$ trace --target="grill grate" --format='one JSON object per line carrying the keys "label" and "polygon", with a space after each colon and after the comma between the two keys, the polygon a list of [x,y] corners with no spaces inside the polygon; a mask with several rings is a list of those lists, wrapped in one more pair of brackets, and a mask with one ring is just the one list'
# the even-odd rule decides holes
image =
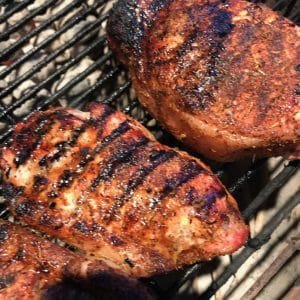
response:
{"label": "grill grate", "polygon": [[[94,1],[90,0],[64,1],[35,1],[31,0],[15,1],[0,0],[0,133],[0,143],[6,142],[16,122],[26,119],[33,111],[45,109],[50,106],[59,105],[66,105],[81,108],[90,101],[94,100],[110,104],[122,111],[133,116],[149,128],[160,141],[172,146],[184,147],[167,133],[163,131],[139,105],[136,99],[126,72],[114,60],[105,40],[105,25],[109,10],[113,1]],[[233,275],[252,253],[268,241],[271,235],[284,218],[288,216],[293,209],[300,201],[300,193],[296,192],[286,203],[283,209],[278,211],[255,238],[250,239],[246,247],[204,293],[201,299],[207,299],[211,296]],[[239,199],[243,198],[242,191],[267,164],[267,160],[263,159],[253,162],[247,163],[237,175],[236,169],[241,170],[240,163],[229,163],[221,165],[213,162],[208,162],[234,195]],[[199,263],[180,271],[147,280],[147,284],[153,288],[162,299],[176,297],[180,288],[187,282],[198,275],[208,263]],[[246,205],[240,204],[244,216],[247,221],[262,207],[270,200],[270,196],[281,188],[299,169],[299,161],[287,163],[281,172],[258,191],[252,201]],[[298,24],[300,24],[300,0],[268,0],[267,3]],[[66,40],[54,49],[50,47],[65,35],[67,35],[82,22],[88,22]],[[88,58],[90,63],[81,68],[77,74],[66,80],[66,74]],[[75,93],[74,89],[96,72],[100,73],[95,80],[90,80],[90,84]],[[3,202],[0,206],[0,217],[8,218],[9,212]],[[35,79],[36,75],[45,70],[54,62],[54,66],[42,79]],[[53,31],[43,41],[36,38],[42,36],[47,29]],[[19,71],[27,62],[32,62],[32,66],[24,72]],[[58,8],[51,16],[43,18],[53,8]],[[61,58],[67,51],[71,51],[66,59]],[[20,88],[29,82],[32,84],[26,88]],[[18,95],[14,94],[17,89],[21,89]],[[21,18],[11,19],[21,14]],[[228,178],[226,174],[236,174]],[[20,32],[20,38],[14,38]],[[38,41],[32,42],[35,37]]]}

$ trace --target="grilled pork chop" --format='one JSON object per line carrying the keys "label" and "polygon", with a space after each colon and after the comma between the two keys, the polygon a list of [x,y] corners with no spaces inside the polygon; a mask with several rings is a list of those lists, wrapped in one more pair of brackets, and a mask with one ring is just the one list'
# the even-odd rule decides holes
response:
{"label": "grilled pork chop", "polygon": [[0,299],[7,299],[77,299],[152,299],[145,289],[135,279],[129,278],[115,266],[110,266],[102,261],[94,261],[86,259],[36,235],[21,227],[2,220],[0,220]]}
{"label": "grilled pork chop", "polygon": [[242,220],[235,201],[209,169],[200,161],[183,152],[176,151],[155,141],[152,135],[141,125],[120,112],[116,112],[107,106],[93,103],[88,113],[70,109],[56,108],[36,113],[25,122],[18,124],[11,140],[0,152],[0,167],[3,177],[3,193],[8,201],[12,212],[19,220],[41,231],[45,232],[100,258],[107,258],[121,266],[130,274],[137,276],[148,276],[183,266],[197,261],[210,259],[215,256],[230,253],[239,248],[246,240],[248,233],[247,227]]}
{"label": "grilled pork chop", "polygon": [[127,66],[131,74],[134,87],[141,102],[172,134],[195,150],[214,160],[231,161],[250,156],[272,156],[293,153],[292,158],[300,158],[300,28],[262,4],[254,4],[240,0],[119,0],[115,6],[109,19],[107,27],[110,45],[121,62]]}

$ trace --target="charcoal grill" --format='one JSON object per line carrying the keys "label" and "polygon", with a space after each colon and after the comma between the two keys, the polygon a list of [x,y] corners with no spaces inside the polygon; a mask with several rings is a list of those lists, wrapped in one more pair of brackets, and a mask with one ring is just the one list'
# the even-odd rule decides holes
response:
{"label": "charcoal grill", "polygon": [[[24,0],[16,1],[0,0],[0,143],[5,142],[10,136],[16,122],[26,119],[32,112],[45,109],[51,106],[61,105],[82,108],[90,101],[97,101],[109,104],[136,118],[153,132],[157,139],[171,146],[185,148],[164,131],[139,104],[131,87],[129,76],[123,68],[117,64],[108,48],[105,36],[105,24],[113,1],[92,1],[88,0],[62,1],[47,0],[43,1]],[[257,177],[266,166],[268,159],[261,159],[244,162],[219,164],[210,161],[206,161],[238,200],[244,216],[247,221],[270,202],[274,193],[279,191],[300,168],[299,161],[285,162],[284,167],[274,178],[268,180],[257,189]],[[278,209],[276,213],[256,236],[250,239],[245,247],[213,282],[201,296],[189,295],[189,299],[209,299],[229,279],[252,254],[269,241],[274,231],[300,202],[300,187],[287,201],[282,209]],[[196,264],[174,272],[145,280],[145,284],[151,287],[160,299],[182,298],[187,297],[179,293],[180,289],[204,270],[211,262]],[[300,0],[270,0],[266,3],[300,25]],[[255,190],[250,201],[244,201],[245,185]],[[0,217],[9,219],[9,213],[4,202],[0,206]],[[51,47],[65,35],[70,37],[54,47]],[[88,57],[88,64],[80,64]],[[30,62],[31,66],[24,70],[24,66]],[[73,70],[80,65],[77,73]],[[53,9],[51,16],[46,14]],[[43,72],[47,75],[37,76]]]}

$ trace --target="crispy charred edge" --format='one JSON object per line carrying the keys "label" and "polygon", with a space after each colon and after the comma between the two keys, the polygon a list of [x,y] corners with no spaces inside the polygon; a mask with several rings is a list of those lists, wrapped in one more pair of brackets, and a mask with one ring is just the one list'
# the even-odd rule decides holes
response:
{"label": "crispy charred edge", "polygon": [[108,39],[112,48],[116,48],[120,46],[129,54],[133,51],[135,55],[140,55],[142,51],[141,45],[146,29],[152,25],[153,21],[159,10],[160,10],[174,0],[120,0],[115,4],[109,17],[107,29],[108,35]]}

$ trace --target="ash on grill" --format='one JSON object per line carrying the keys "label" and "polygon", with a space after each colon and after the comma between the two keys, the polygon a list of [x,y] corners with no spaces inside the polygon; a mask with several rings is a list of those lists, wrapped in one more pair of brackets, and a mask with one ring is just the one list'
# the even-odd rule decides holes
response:
{"label": "ash on grill", "polygon": [[[114,1],[96,0],[0,0],[0,139],[3,143],[9,136],[15,123],[27,117],[32,111],[44,109],[51,105],[68,105],[81,108],[89,101],[96,100],[108,103],[133,116],[149,128],[159,140],[171,146],[185,148],[160,128],[147,112],[140,107],[130,86],[127,73],[114,62],[105,40],[105,29],[107,14]],[[300,276],[299,240],[300,196],[299,184],[300,180],[299,162],[289,163],[279,159],[271,159],[225,164],[221,165],[208,162],[238,200],[244,215],[250,224],[251,238],[247,246],[234,255],[219,258],[211,262],[198,264],[176,272],[148,280],[146,284],[150,285],[161,299],[200,299],[209,299],[273,299],[283,297],[295,282],[295,288],[290,290],[289,294],[298,293],[296,278]],[[267,0],[267,4],[280,11],[298,24],[300,23],[300,0]],[[0,198],[0,217],[12,219]]]}

